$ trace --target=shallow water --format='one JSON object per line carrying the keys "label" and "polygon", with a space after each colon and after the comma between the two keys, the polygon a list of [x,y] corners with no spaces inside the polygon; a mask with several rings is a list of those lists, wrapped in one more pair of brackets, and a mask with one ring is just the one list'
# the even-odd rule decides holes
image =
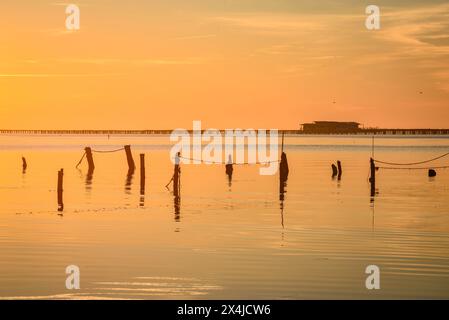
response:
{"label": "shallow water", "polygon": [[[361,136],[286,136],[285,146],[290,168],[284,202],[280,201],[278,176],[260,176],[258,165],[234,166],[233,184],[229,186],[223,165],[182,165],[181,198],[179,204],[165,187],[174,170],[168,154],[170,143],[168,136],[86,136],[28,136],[0,135],[0,298],[29,298],[84,299],[89,298],[198,299],[232,298],[237,299],[359,298],[366,299],[389,298],[449,298],[449,170],[438,170],[436,178],[427,178],[427,170],[379,170],[377,174],[378,195],[371,202],[368,178],[372,138]],[[375,142],[375,158],[396,162],[412,162],[430,158],[449,151],[448,137],[376,137]],[[131,143],[137,170],[131,178],[127,176],[125,152],[94,154],[96,168],[91,178],[87,177],[86,163],[75,169],[86,145],[103,151],[118,148]],[[365,267],[376,264],[381,269],[381,290],[365,289]],[[65,289],[65,267],[74,264],[81,269],[81,290]],[[57,212],[57,170],[64,168],[64,212]],[[146,153],[146,181],[145,196],[140,195],[138,153]],[[331,179],[330,163],[342,160],[344,172],[341,181]],[[28,168],[24,174],[21,167],[21,155],[27,158]],[[449,158],[443,158],[432,165],[448,165]]]}

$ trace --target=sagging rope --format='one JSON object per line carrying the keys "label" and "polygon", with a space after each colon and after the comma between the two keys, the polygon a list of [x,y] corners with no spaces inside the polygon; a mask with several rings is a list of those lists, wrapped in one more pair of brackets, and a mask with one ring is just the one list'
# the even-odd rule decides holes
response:
{"label": "sagging rope", "polygon": [[112,153],[124,150],[126,149],[123,147],[118,149],[112,150],[93,150],[92,148],[92,152],[99,153]]}
{"label": "sagging rope", "polygon": [[204,163],[213,164],[219,164],[224,165],[228,164],[237,165],[241,165],[260,164],[266,164],[280,162],[280,160],[270,161],[263,162],[247,163],[233,163],[235,162],[230,163],[214,161],[203,160],[201,159],[197,159],[185,157],[180,156],[179,158],[182,159]]}
{"label": "sagging rope", "polygon": [[[418,162],[408,163],[399,163],[387,162],[379,160],[373,159],[376,162],[381,164],[392,165],[402,166],[411,165],[415,165],[427,163],[440,159],[449,155],[449,151],[448,153],[446,153],[437,157],[427,160]],[[425,169],[424,167],[423,169]]]}
{"label": "sagging rope", "polygon": [[449,164],[448,166],[444,166],[430,167],[424,167],[410,168],[392,167],[378,167],[376,168],[382,169],[399,170],[422,170],[439,169],[445,169],[449,168]]}
{"label": "sagging rope", "polygon": [[[95,150],[91,149],[92,152],[99,153],[112,153],[124,150],[126,149],[123,146],[122,148],[111,150]],[[81,158],[76,166],[77,169],[81,163],[86,155],[86,151]]]}

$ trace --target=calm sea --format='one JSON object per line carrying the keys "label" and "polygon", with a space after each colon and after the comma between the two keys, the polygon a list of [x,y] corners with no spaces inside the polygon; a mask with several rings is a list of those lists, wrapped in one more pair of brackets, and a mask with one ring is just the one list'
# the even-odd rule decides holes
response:
{"label": "calm sea", "polygon": [[[2,135],[0,141],[0,298],[55,299],[166,299],[284,299],[335,298],[339,299],[420,298],[449,298],[449,169],[437,170],[437,177],[429,178],[426,170],[378,170],[377,175],[377,195],[371,200],[368,178],[372,146],[371,136],[287,136],[285,141],[290,170],[284,201],[280,200],[278,176],[260,176],[258,165],[235,166],[231,185],[226,178],[224,165],[182,165],[181,198],[178,202],[165,186],[172,176],[173,166],[169,158],[170,142],[168,136],[27,136]],[[413,162],[435,157],[449,151],[449,137],[376,137],[375,142],[375,158],[395,162]],[[112,150],[131,143],[137,169],[134,175],[129,176],[124,152],[93,154],[96,168],[92,176],[88,176],[86,162],[75,168],[87,145],[99,150]],[[67,265],[80,266],[81,290],[65,289]],[[381,272],[379,290],[367,290],[365,268],[376,264]],[[64,168],[64,212],[57,212],[57,170]],[[146,171],[145,195],[140,195],[139,153],[145,153]],[[331,164],[338,160],[343,163],[343,175],[340,181],[331,178]],[[449,165],[449,156],[430,164],[434,166]],[[21,156],[27,158],[28,168],[22,173]]]}

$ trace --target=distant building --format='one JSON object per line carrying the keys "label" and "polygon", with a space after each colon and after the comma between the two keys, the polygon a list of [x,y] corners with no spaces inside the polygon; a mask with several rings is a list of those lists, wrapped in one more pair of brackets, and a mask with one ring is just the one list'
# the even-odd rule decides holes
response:
{"label": "distant building", "polygon": [[361,130],[359,127],[360,124],[356,122],[347,122],[325,121],[315,121],[312,123],[306,123],[302,124],[303,133],[320,134],[336,134],[340,133],[343,134],[352,133],[356,133]]}

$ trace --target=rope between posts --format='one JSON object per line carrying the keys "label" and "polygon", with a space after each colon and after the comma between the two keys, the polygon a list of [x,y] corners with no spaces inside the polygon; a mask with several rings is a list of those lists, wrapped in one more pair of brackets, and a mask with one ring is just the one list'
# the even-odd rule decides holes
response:
{"label": "rope between posts", "polygon": [[[118,149],[112,150],[95,150],[91,149],[92,152],[97,153],[112,153],[124,150],[125,148],[123,147]],[[76,166],[77,169],[81,163],[86,155],[86,151],[81,158]]]}
{"label": "rope between posts", "polygon": [[448,166],[444,166],[430,167],[424,167],[410,168],[386,167],[376,167],[380,169],[401,170],[421,170],[438,169],[445,169],[449,168],[449,164]]}
{"label": "rope between posts", "polygon": [[93,150],[92,148],[92,152],[99,153],[112,153],[124,150],[125,148],[123,147],[118,149],[112,150]]}
{"label": "rope between posts", "polygon": [[449,155],[449,151],[448,153],[446,153],[437,157],[431,159],[418,162],[408,163],[401,163],[387,162],[375,159],[373,159],[375,162],[388,165],[395,165],[399,166],[406,165],[415,165],[427,163],[440,159]]}
{"label": "rope between posts", "polygon": [[196,161],[204,163],[215,164],[224,164],[241,165],[260,164],[266,164],[280,162],[280,160],[270,161],[263,162],[249,163],[230,163],[214,161],[203,160],[201,159],[197,159],[185,157],[180,156],[180,157],[178,158],[192,161]]}

